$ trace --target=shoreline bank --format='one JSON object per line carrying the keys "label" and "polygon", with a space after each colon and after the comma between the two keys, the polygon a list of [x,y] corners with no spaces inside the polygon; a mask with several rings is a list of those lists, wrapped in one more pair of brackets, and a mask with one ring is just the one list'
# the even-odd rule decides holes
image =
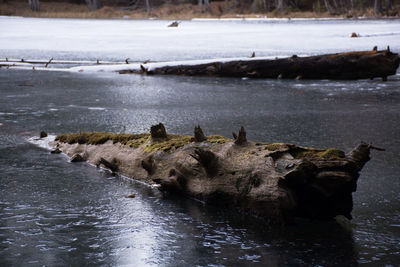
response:
{"label": "shoreline bank", "polygon": [[230,8],[227,8],[225,2],[213,2],[210,4],[211,12],[200,12],[198,5],[188,4],[182,4],[178,5],[166,4],[160,6],[154,7],[149,14],[144,9],[127,10],[123,8],[115,6],[105,6],[100,9],[91,12],[86,5],[79,5],[70,3],[46,2],[41,3],[41,11],[34,13],[26,2],[14,2],[0,3],[0,16],[16,16],[27,17],[50,18],[70,18],[93,19],[149,19],[172,20],[212,19],[290,19],[295,18],[314,19],[399,19],[400,17],[396,10],[399,10],[398,6],[394,7],[393,15],[387,16],[388,15],[375,16],[372,9],[358,10],[353,10],[343,14],[336,14],[332,15],[327,12],[303,11],[292,11],[278,12],[274,11],[266,12],[236,12]]}

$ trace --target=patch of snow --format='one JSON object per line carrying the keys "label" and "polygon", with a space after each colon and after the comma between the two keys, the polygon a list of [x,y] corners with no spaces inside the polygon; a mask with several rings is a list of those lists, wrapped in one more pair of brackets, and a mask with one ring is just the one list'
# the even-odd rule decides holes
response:
{"label": "patch of snow", "polygon": [[65,70],[73,72],[116,72],[124,70],[132,70],[139,71],[140,69],[140,64],[134,63],[136,64],[125,64],[105,65],[101,65],[81,66],[73,67],[66,69]]}
{"label": "patch of snow", "polygon": [[[139,63],[132,64],[98,65],[79,66],[67,68],[55,68],[35,67],[35,70],[48,71],[54,71],[77,72],[109,72],[130,71],[128,70],[136,71],[140,71],[142,66],[149,71],[164,67],[170,66],[179,66],[184,65],[189,66],[205,64],[216,63],[225,63],[235,61],[243,61],[266,60],[270,60],[280,58],[290,57],[288,54],[283,56],[276,56],[254,57],[252,58],[248,57],[226,58],[203,59],[197,60],[184,60],[178,61],[156,62],[139,64]],[[23,69],[33,69],[31,67]],[[308,56],[306,55],[297,55],[300,56]]]}
{"label": "patch of snow", "polygon": [[106,110],[106,108],[98,107],[90,107],[87,109],[92,110],[96,110],[101,111]]}
{"label": "patch of snow", "polygon": [[54,149],[48,144],[51,142],[55,141],[56,136],[54,135],[48,135],[48,136],[43,138],[33,137],[28,138],[28,142],[33,144],[37,146],[45,149],[50,151],[50,150]]}

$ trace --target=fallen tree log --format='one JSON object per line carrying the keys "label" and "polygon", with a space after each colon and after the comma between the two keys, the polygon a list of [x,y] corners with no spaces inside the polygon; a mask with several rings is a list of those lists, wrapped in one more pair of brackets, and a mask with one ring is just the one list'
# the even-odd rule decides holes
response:
{"label": "fallen tree log", "polygon": [[172,75],[205,76],[240,77],[260,78],[309,79],[338,79],[342,80],[355,79],[371,79],[379,77],[386,81],[388,76],[395,74],[399,65],[400,61],[398,54],[390,52],[389,47],[387,50],[377,51],[378,50],[331,54],[305,57],[299,57],[295,55],[289,58],[265,59],[250,58],[247,60],[223,60],[197,64],[183,61],[178,64],[146,64],[140,65],[140,69],[132,69],[120,70],[119,73],[140,73],[149,75],[153,74]]}
{"label": "fallen tree log", "polygon": [[[210,203],[237,208],[268,220],[273,223],[287,223],[297,216],[315,219],[330,220],[340,214],[350,219],[353,205],[352,194],[356,189],[359,173],[369,158],[370,150],[376,148],[363,142],[347,154],[337,149],[317,149],[282,143],[258,143],[247,140],[238,144],[234,140],[219,136],[211,135],[201,141],[190,136],[167,134],[166,138],[152,138],[151,134],[79,133],[58,135],[50,145],[68,155],[84,154],[87,161],[97,165],[102,164],[113,172],[118,172],[150,184],[157,184],[160,190],[194,198]],[[243,126],[238,134],[243,136],[245,132]],[[199,132],[200,127],[196,126],[195,132]]]}

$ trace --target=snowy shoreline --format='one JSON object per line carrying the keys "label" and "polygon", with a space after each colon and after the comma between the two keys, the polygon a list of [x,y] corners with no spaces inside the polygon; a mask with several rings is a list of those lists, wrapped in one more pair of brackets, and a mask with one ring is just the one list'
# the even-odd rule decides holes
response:
{"label": "snowy shoreline", "polygon": [[[127,63],[117,62],[114,64],[111,62],[101,62],[97,64],[92,61],[69,61],[77,64],[81,63],[81,66],[65,67],[51,67],[37,66],[42,64],[44,65],[50,60],[45,60],[41,59],[37,60],[27,60],[16,62],[16,59],[0,59],[0,67],[16,68],[21,69],[29,69],[45,71],[54,71],[77,72],[108,72],[131,71],[140,71],[142,66],[149,71],[159,68],[166,67],[181,66],[179,65],[193,66],[203,64],[220,63],[224,63],[236,61],[270,60],[290,57],[290,55],[285,56],[248,57],[224,58],[205,59],[193,60],[186,60],[172,61],[158,62],[142,63],[138,62],[125,64]],[[64,65],[61,63],[57,63],[57,61],[51,61],[55,64]],[[64,60],[61,62],[69,62]],[[309,56],[307,55],[299,55],[302,56]],[[28,63],[30,62],[36,62],[34,63]]]}

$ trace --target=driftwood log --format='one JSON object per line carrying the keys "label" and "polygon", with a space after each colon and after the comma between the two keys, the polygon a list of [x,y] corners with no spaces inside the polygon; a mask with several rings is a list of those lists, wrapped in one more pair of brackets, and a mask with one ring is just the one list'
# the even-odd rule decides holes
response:
{"label": "driftwood log", "polygon": [[[103,165],[113,172],[117,171],[127,176],[158,186],[160,190],[190,197],[225,207],[229,206],[264,218],[274,223],[287,223],[297,216],[315,219],[330,220],[340,214],[350,219],[353,206],[352,195],[356,190],[360,171],[368,160],[371,149],[380,149],[362,142],[347,154],[338,149],[316,149],[281,143],[256,143],[245,138],[245,131],[243,127],[234,140],[218,136],[209,136],[202,142],[189,136],[173,135],[155,139],[149,134],[80,133],[59,135],[51,145],[69,156],[84,154],[87,161]],[[153,129],[165,129],[160,124]],[[234,143],[241,139],[240,145]]]}
{"label": "driftwood log", "polygon": [[379,77],[386,81],[388,76],[395,74],[400,62],[398,54],[392,53],[389,48],[377,52],[377,48],[370,51],[349,52],[345,53],[330,54],[306,57],[299,57],[295,55],[289,58],[271,59],[262,59],[252,58],[247,60],[217,61],[203,64],[183,63],[179,65],[174,64],[156,67],[141,65],[141,70],[121,70],[120,73],[140,73],[149,75],[154,74],[161,74],[197,76],[213,76],[236,77],[287,79],[338,79],[342,80],[353,79],[371,79]]}

